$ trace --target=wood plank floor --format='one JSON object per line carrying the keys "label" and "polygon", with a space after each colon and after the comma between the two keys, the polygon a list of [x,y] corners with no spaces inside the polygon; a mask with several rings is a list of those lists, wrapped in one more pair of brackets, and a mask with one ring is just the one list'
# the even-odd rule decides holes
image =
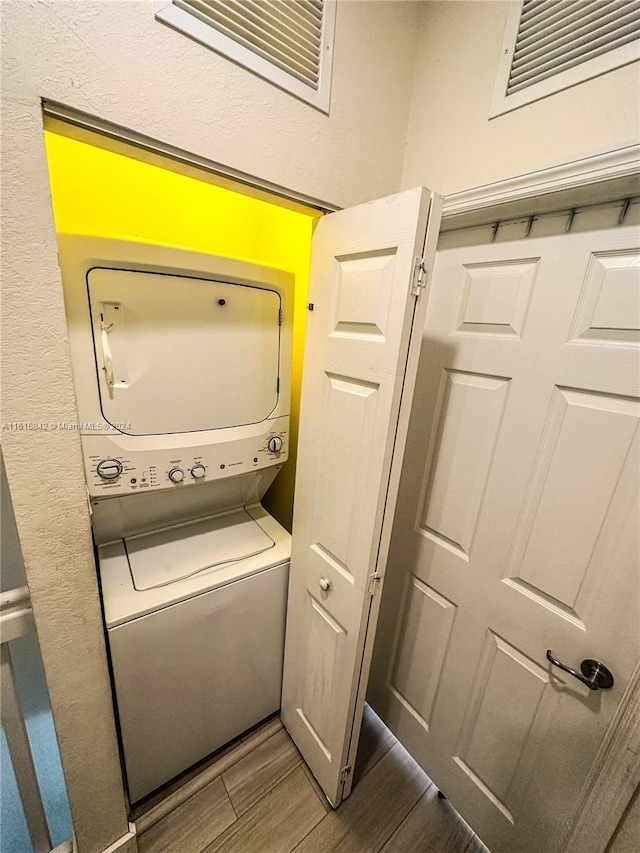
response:
{"label": "wood plank floor", "polygon": [[334,811],[329,805],[285,730],[273,720],[267,724],[274,733],[235,763],[228,763],[224,772],[139,836],[138,845],[141,853],[326,853],[489,853],[447,801],[439,799],[434,785],[372,711],[366,707],[351,796]]}

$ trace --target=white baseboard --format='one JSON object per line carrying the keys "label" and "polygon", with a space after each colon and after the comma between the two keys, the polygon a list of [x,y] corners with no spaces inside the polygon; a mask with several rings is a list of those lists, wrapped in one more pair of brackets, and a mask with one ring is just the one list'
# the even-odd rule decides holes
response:
{"label": "white baseboard", "polygon": [[129,831],[124,835],[103,851],[103,853],[138,853],[137,841],[135,825],[129,822]]}

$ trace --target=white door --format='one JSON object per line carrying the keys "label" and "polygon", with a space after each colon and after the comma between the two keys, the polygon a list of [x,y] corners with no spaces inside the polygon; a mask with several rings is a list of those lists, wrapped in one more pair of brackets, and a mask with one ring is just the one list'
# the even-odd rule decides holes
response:
{"label": "white door", "polygon": [[[377,712],[494,853],[538,853],[562,850],[562,838],[606,732],[640,659],[638,541],[640,277],[639,203],[626,216],[637,224],[618,227],[620,204],[578,212],[568,234],[566,214],[539,218],[526,239],[526,222],[501,225],[492,244],[490,227],[442,235],[431,286],[415,400],[397,506],[369,698]],[[546,660],[546,650],[578,670],[583,659],[598,659],[613,671],[614,688],[595,692]]]}
{"label": "white door", "polygon": [[355,754],[378,607],[376,587],[381,585],[395,499],[420,342],[419,330],[410,349],[412,327],[422,330],[426,298],[422,287],[414,287],[416,260],[434,254],[439,226],[441,200],[421,188],[323,217],[314,234],[303,382],[282,703],[282,720],[330,801],[336,806],[351,789],[349,769]]}

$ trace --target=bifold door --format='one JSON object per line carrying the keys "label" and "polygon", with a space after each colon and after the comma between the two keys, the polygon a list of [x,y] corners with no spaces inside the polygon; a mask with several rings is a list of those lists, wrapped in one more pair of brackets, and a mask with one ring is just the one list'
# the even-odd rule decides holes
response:
{"label": "bifold door", "polygon": [[[502,225],[493,243],[491,226],[442,235],[431,284],[417,394],[411,420],[389,559],[391,567],[382,608],[368,701],[494,853],[558,853],[592,779],[608,728],[620,713],[640,659],[640,575],[638,561],[640,289],[639,204],[632,204],[622,227],[619,204],[578,211],[567,234],[567,214],[540,216],[527,236],[527,220]],[[596,691],[547,659],[549,649],[558,661],[579,671],[586,659],[599,660],[613,672],[613,687]]]}
{"label": "bifold door", "polygon": [[425,286],[439,230],[442,200],[421,188],[326,216],[319,223],[314,237],[308,311],[283,685],[282,720],[333,806],[349,794],[382,582],[418,356],[426,302]]}

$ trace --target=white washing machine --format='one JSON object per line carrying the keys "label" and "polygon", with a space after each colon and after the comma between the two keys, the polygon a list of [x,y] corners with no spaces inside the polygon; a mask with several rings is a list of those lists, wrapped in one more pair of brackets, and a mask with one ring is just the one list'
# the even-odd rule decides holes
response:
{"label": "white washing machine", "polygon": [[280,708],[286,599],[291,536],[257,503],[142,534],[127,536],[98,547],[101,586],[130,798],[135,802]]}
{"label": "white washing machine", "polygon": [[290,274],[233,260],[129,242],[60,235],[60,254],[82,444],[118,713],[130,799],[135,802],[279,709],[291,536],[262,508],[260,501],[288,455],[293,278]]}

